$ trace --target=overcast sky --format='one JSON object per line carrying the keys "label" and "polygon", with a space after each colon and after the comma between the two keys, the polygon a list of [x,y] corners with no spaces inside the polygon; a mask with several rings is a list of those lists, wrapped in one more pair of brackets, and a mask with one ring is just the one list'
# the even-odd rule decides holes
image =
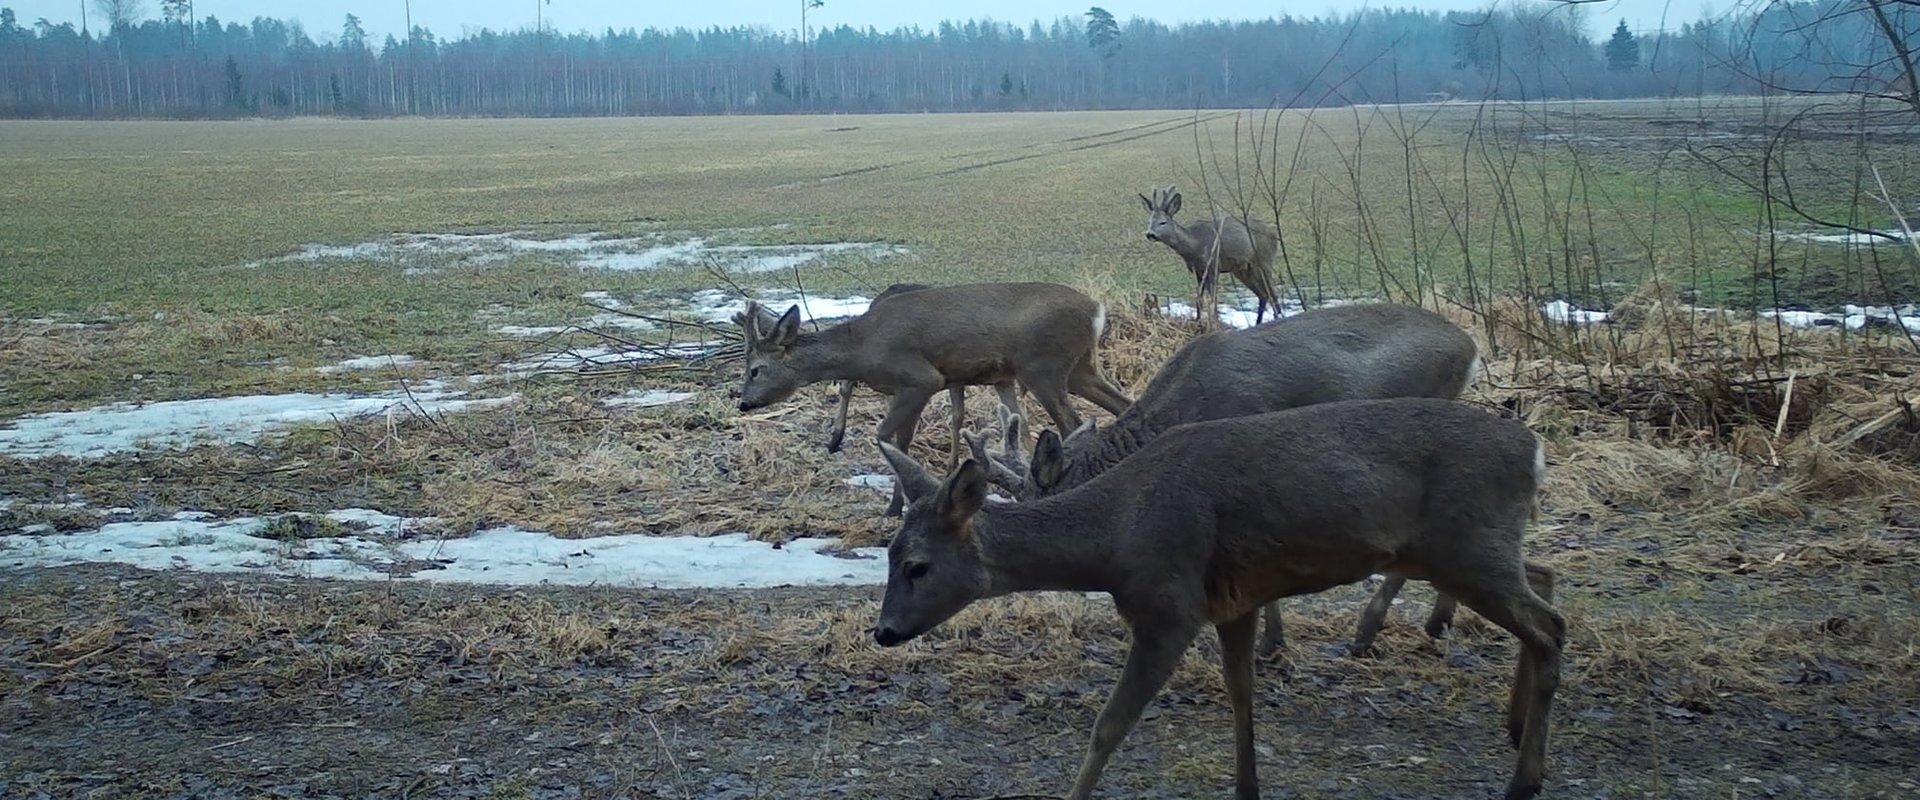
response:
{"label": "overcast sky", "polygon": [[[1135,15],[1170,22],[1198,20],[1267,18],[1287,14],[1313,16],[1336,10],[1406,6],[1440,10],[1484,9],[1488,0],[1407,0],[1369,3],[1364,0],[1309,0],[1288,3],[1254,0],[1071,0],[975,0],[963,3],[904,2],[900,0],[831,0],[809,14],[814,25],[930,26],[943,19],[988,18],[1022,23],[1084,13],[1089,5],[1099,4],[1124,20]],[[798,28],[800,0],[553,0],[542,7],[551,28],[566,31],[659,27],[664,28],[746,24],[782,30]],[[357,14],[375,36],[404,31],[403,0],[196,0],[197,16],[216,15],[224,21],[247,21],[258,15],[300,20],[315,39],[336,37],[345,13]],[[535,23],[536,0],[412,0],[413,20],[445,38],[467,30],[529,28]],[[1707,0],[1605,0],[1584,6],[1592,28],[1610,28],[1622,17],[1636,30],[1659,28],[1664,12],[1668,29],[1698,18],[1706,11],[1723,9],[1736,0],[1722,0],[1710,6]],[[43,17],[55,22],[78,21],[80,0],[0,0],[0,6],[13,7],[24,25]],[[159,15],[159,0],[144,0],[149,16]],[[91,8],[94,0],[88,0],[90,19],[99,20]]]}

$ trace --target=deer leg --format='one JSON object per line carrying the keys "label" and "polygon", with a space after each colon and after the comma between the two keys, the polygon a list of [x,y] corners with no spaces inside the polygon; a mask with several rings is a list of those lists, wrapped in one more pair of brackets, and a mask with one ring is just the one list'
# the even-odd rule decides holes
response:
{"label": "deer leg", "polygon": [[1000,404],[1010,413],[1019,415],[1022,411],[1015,384],[1011,381],[1004,381],[994,384],[994,388],[999,398]]}
{"label": "deer leg", "polygon": [[1088,800],[1111,755],[1138,720],[1146,705],[1156,696],[1175,669],[1195,636],[1196,626],[1183,622],[1150,627],[1136,623],[1133,629],[1133,640],[1121,679],[1098,717],[1088,752],[1068,800]]}
{"label": "deer leg", "polygon": [[1049,414],[1062,436],[1078,427],[1081,421],[1076,412],[1068,401],[1063,388],[1064,381],[1047,380],[1028,384],[1030,390],[1042,407]]}
{"label": "deer leg", "polygon": [[1069,377],[1069,390],[1074,394],[1085,398],[1117,417],[1130,406],[1132,401],[1103,375],[1090,359],[1080,363]]}
{"label": "deer leg", "polygon": [[1350,648],[1351,656],[1360,657],[1373,652],[1373,643],[1391,608],[1392,601],[1405,584],[1405,578],[1398,576],[1387,576],[1363,611],[1356,636]]}
{"label": "deer leg", "polygon": [[1444,638],[1453,624],[1457,603],[1455,599],[1444,592],[1437,592],[1434,605],[1424,627],[1425,632],[1433,639]]}
{"label": "deer leg", "polygon": [[1258,652],[1261,659],[1270,659],[1278,655],[1285,648],[1284,631],[1281,602],[1275,601],[1264,606],[1263,611],[1264,624]]}
{"label": "deer leg", "polygon": [[1257,616],[1254,611],[1235,619],[1215,626],[1221,645],[1222,674],[1232,712],[1235,738],[1235,779],[1237,800],[1258,800],[1259,794],[1253,732],[1253,663]]}
{"label": "deer leg", "polygon": [[964,445],[962,433],[965,422],[965,387],[955,386],[948,389],[951,415],[950,446],[948,473],[950,475],[958,471],[960,464],[961,451]]}
{"label": "deer leg", "polygon": [[1565,620],[1528,585],[1534,570],[1520,570],[1502,564],[1492,569],[1482,568],[1450,576],[1444,589],[1491,622],[1509,631],[1520,641],[1520,652],[1509,710],[1509,729],[1517,726],[1519,733],[1516,743],[1520,751],[1515,773],[1505,795],[1508,800],[1527,800],[1539,794],[1543,780],[1548,739],[1550,711],[1559,680],[1565,634]]}
{"label": "deer leg", "polygon": [[[904,452],[910,447],[920,414],[935,390],[923,389],[901,389],[893,397],[887,413],[876,431],[876,440],[881,441],[890,441]],[[904,494],[896,481],[891,502],[886,512],[887,517],[900,517],[904,504]]]}
{"label": "deer leg", "polygon": [[848,418],[849,406],[854,388],[854,381],[841,381],[839,388],[839,402],[827,449],[831,453],[838,453],[842,450]]}

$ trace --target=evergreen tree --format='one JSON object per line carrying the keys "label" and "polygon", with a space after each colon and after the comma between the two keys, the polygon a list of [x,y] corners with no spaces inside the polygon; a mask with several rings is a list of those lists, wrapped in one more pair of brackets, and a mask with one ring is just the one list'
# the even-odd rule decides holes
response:
{"label": "evergreen tree", "polygon": [[1640,65],[1640,49],[1638,39],[1631,33],[1623,19],[1619,23],[1605,47],[1606,59],[1610,70],[1617,71],[1632,70]]}
{"label": "evergreen tree", "polygon": [[1099,51],[1103,58],[1110,59],[1116,54],[1119,48],[1120,31],[1117,23],[1112,14],[1103,8],[1094,5],[1085,15],[1088,19],[1086,30],[1086,36],[1089,47]]}

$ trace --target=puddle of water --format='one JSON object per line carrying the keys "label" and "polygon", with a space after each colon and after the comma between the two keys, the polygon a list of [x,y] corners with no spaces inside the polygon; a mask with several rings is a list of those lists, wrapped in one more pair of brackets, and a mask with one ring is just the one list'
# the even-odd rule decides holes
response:
{"label": "puddle of water", "polygon": [[[479,532],[469,537],[386,543],[359,536],[317,538],[288,542],[258,536],[270,522],[263,518],[225,520],[181,519],[110,524],[94,531],[65,535],[0,535],[0,567],[25,568],[87,563],[119,563],[146,569],[274,575],[326,579],[387,580],[396,563],[411,574],[395,579],[456,584],[644,586],[662,588],[759,588],[796,585],[873,585],[886,581],[884,550],[863,548],[846,557],[822,552],[833,543],[818,539],[795,540],[777,548],[739,534],[706,537],[623,535],[561,540],[548,534],[507,527]],[[346,522],[370,522],[383,530],[398,530],[410,521],[362,509],[329,512],[328,516]]]}
{"label": "puddle of water", "polygon": [[601,401],[603,405],[615,408],[625,408],[642,409],[681,403],[696,397],[696,392],[679,392],[659,390],[634,390],[617,397],[608,398]]}
{"label": "puddle of water", "polygon": [[334,374],[346,372],[411,366],[419,363],[413,356],[405,354],[387,354],[350,358],[334,364],[315,368],[315,372],[326,374]]}
{"label": "puddle of water", "polygon": [[[309,244],[287,254],[249,263],[249,268],[274,264],[358,261],[410,262],[406,275],[428,274],[444,266],[485,267],[509,263],[516,254],[569,255],[571,263],[580,268],[616,271],[640,271],[713,262],[733,271],[760,272],[790,269],[836,255],[854,255],[877,259],[907,254],[906,248],[882,242],[837,242],[789,245],[711,245],[705,237],[680,238],[666,233],[624,237],[592,232],[542,239],[524,231],[480,234],[424,233],[397,234],[387,239],[346,245]],[[731,233],[751,233],[761,229],[742,229]]]}
{"label": "puddle of water", "polygon": [[512,402],[516,398],[463,399],[463,393],[446,391],[424,385],[410,396],[402,391],[376,394],[304,393],[227,397],[139,404],[118,403],[81,411],[38,414],[17,418],[0,431],[0,453],[22,459],[61,455],[79,458],[90,458],[139,449],[173,448],[199,442],[231,443],[254,440],[272,428],[385,413],[406,414],[412,409],[429,413],[447,413],[488,408]]}

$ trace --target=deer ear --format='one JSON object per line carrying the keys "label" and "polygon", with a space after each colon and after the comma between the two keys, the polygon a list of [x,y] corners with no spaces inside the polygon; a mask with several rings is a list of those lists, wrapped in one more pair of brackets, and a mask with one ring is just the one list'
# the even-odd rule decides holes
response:
{"label": "deer ear", "polygon": [[985,504],[988,483],[985,471],[978,462],[969,459],[952,475],[940,489],[936,502],[936,509],[947,522],[957,530],[965,531],[964,524]]}
{"label": "deer ear", "polygon": [[785,314],[781,316],[773,326],[771,332],[767,337],[770,344],[784,348],[791,345],[799,333],[800,317],[800,309],[797,304],[789,308]]}
{"label": "deer ear", "polygon": [[1059,482],[1064,468],[1064,456],[1061,439],[1052,429],[1042,431],[1036,443],[1030,469],[1030,473],[1036,488],[1049,489]]}
{"label": "deer ear", "polygon": [[1179,193],[1172,191],[1170,186],[1169,192],[1169,196],[1166,202],[1166,213],[1170,216],[1178,213],[1182,205],[1182,197]]}
{"label": "deer ear", "polygon": [[878,446],[883,456],[895,473],[896,480],[907,500],[913,502],[938,490],[940,486],[927,470],[910,456],[887,443],[881,441]]}

